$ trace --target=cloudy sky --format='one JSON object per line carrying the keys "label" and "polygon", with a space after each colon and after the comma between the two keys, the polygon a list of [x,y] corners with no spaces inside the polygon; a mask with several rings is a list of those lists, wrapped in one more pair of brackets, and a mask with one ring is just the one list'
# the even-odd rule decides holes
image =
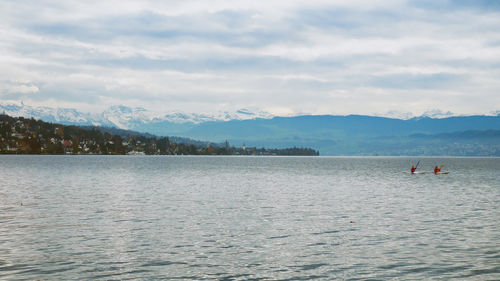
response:
{"label": "cloudy sky", "polygon": [[6,0],[0,2],[0,100],[22,100],[25,104],[70,107],[85,111],[100,111],[112,105],[138,106],[157,112],[176,110],[191,112],[205,112],[246,108],[259,108],[278,115],[307,114],[383,114],[390,111],[409,112],[415,115],[434,109],[461,114],[487,114],[500,109],[500,0],[425,1],[363,0],[337,1],[314,0],[190,1],[50,1]]}

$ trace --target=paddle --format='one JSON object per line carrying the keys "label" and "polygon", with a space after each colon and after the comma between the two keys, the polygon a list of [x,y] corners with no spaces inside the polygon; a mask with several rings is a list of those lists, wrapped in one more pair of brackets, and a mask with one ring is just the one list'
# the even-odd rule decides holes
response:
{"label": "paddle", "polygon": [[416,170],[420,162],[419,160],[416,165],[417,166],[412,166],[411,173],[413,174]]}
{"label": "paddle", "polygon": [[437,172],[435,168],[434,172],[436,174],[441,173],[441,169],[446,165],[442,164],[439,168],[436,169],[438,169]]}

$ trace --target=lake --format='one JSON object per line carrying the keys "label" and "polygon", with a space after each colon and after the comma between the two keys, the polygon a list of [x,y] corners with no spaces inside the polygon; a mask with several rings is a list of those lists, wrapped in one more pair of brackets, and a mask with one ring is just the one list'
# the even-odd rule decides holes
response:
{"label": "lake", "polygon": [[[270,157],[132,156],[28,156],[0,155],[0,279],[19,280],[154,279],[207,280],[317,280],[333,279],[354,280],[421,279],[500,280],[500,158],[392,157]],[[410,175],[409,168],[420,160],[419,171],[432,171],[434,166],[443,164],[447,175],[422,174]]]}

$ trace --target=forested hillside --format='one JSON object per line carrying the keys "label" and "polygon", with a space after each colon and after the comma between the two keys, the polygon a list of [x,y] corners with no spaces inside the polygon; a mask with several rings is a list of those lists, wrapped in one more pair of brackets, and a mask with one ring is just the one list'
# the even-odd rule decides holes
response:
{"label": "forested hillside", "polygon": [[[273,149],[249,147],[231,147],[229,143],[219,144],[197,141],[186,143],[186,139],[180,138],[158,137],[149,135],[128,133],[124,131],[115,131],[109,128],[68,126],[44,122],[40,120],[10,117],[6,115],[0,115],[0,153],[5,154],[112,154],[116,155],[131,154],[164,155],[318,155],[317,151],[306,148],[299,148]],[[182,140],[185,142],[178,142],[174,140]],[[114,135],[108,132],[116,132]]]}

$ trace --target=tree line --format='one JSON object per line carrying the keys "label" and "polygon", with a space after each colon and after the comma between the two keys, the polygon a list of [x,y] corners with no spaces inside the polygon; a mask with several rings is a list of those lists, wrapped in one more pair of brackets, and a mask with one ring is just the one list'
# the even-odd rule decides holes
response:
{"label": "tree line", "polygon": [[156,155],[319,155],[318,151],[308,148],[297,148],[275,149],[230,147],[227,142],[222,144],[207,143],[201,146],[199,140],[196,144],[174,142],[175,138],[136,134],[111,134],[108,130],[98,127],[83,127],[50,123],[31,118],[13,117],[3,114],[0,118],[0,154],[92,154],[115,155],[135,154]]}

